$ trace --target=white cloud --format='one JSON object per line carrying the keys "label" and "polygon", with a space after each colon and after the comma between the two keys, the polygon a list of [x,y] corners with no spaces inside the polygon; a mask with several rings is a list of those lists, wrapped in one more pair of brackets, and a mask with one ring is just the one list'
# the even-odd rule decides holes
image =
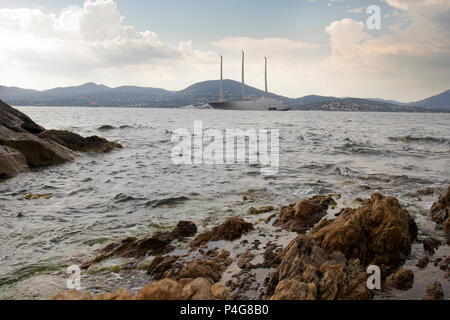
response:
{"label": "white cloud", "polygon": [[[45,13],[39,9],[0,9],[0,51],[3,57],[9,64],[28,69],[30,73],[42,73],[44,78],[53,78],[47,85],[60,85],[59,81],[65,76],[69,78],[80,79],[90,75],[98,77],[92,80],[103,81],[108,78],[110,84],[115,76],[118,81],[114,84],[119,84],[121,77],[117,75],[124,69],[147,69],[149,74],[165,65],[173,66],[199,63],[208,64],[215,61],[216,55],[212,52],[202,52],[193,49],[193,44],[189,41],[180,43],[178,47],[171,47],[158,38],[154,32],[148,31],[137,31],[133,26],[125,25],[115,2],[111,0],[85,1],[82,8],[73,6],[65,9],[58,15]],[[16,76],[3,74],[0,79],[4,81],[6,76],[10,79]],[[104,70],[103,76],[99,78],[100,70]],[[23,78],[19,83],[26,83]]]}

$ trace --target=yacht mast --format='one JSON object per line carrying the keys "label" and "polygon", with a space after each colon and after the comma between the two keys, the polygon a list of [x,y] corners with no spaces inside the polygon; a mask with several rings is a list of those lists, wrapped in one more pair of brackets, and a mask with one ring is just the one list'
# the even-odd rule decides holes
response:
{"label": "yacht mast", "polygon": [[244,85],[245,87],[244,82],[244,51],[242,51],[242,100],[245,100],[245,90]]}
{"label": "yacht mast", "polygon": [[223,58],[221,54],[220,57],[220,101],[218,102],[224,102],[223,84]]}
{"label": "yacht mast", "polygon": [[268,93],[267,77],[267,57],[264,57],[265,61],[265,94],[267,97]]}

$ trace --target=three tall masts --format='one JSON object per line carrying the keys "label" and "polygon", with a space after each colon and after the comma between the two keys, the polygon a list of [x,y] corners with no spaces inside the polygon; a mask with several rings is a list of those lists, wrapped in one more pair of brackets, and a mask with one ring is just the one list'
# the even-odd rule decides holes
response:
{"label": "three tall masts", "polygon": [[[220,102],[224,102],[223,83],[223,58],[221,54],[220,56]],[[243,50],[242,52],[242,91],[241,96],[242,94],[242,100],[245,100],[245,87],[244,74],[245,54]],[[267,75],[267,57],[264,57],[265,61],[265,96],[269,95],[268,94]]]}

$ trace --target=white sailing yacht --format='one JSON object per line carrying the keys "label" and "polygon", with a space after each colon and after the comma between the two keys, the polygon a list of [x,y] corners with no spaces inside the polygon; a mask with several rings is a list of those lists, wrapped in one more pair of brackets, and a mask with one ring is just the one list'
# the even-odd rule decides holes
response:
{"label": "white sailing yacht", "polygon": [[220,56],[220,102],[212,102],[208,104],[214,109],[231,110],[244,110],[267,111],[286,111],[291,109],[288,106],[284,105],[283,102],[269,96],[267,86],[267,59],[265,56],[265,95],[259,98],[251,99],[245,97],[244,69],[245,60],[244,59],[245,55],[242,51],[242,100],[238,101],[224,101],[223,86],[223,58],[224,57]]}

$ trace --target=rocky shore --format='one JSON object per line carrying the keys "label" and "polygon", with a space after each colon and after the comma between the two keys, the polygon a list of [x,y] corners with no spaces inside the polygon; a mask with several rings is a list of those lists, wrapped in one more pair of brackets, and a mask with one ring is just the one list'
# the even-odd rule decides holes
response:
{"label": "rocky shore", "polygon": [[[406,259],[411,259],[412,245],[423,245],[425,256],[416,257],[418,268],[426,268],[429,262],[438,267],[445,281],[449,281],[449,270],[450,256],[437,258],[434,251],[442,244],[439,240],[429,237],[418,241],[418,228],[413,218],[396,198],[376,193],[354,208],[338,208],[338,195],[316,196],[282,207],[275,215],[267,210],[253,208],[252,212],[267,213],[270,215],[252,224],[240,218],[229,218],[221,225],[197,234],[197,227],[193,222],[181,221],[172,231],[158,232],[142,239],[128,238],[110,244],[100,250],[97,256],[83,263],[83,276],[89,278],[98,264],[106,259],[117,258],[131,258],[121,270],[110,270],[106,272],[119,272],[122,277],[135,277],[138,272],[145,273],[141,287],[132,292],[123,288],[112,292],[64,291],[54,296],[55,300],[77,299],[90,300],[151,300],[260,299],[283,300],[365,300],[412,288],[417,280],[414,271],[404,265]],[[430,210],[430,216],[436,223],[436,233],[443,231],[448,240],[449,186]],[[449,299],[448,294],[443,287],[444,283],[435,281],[428,284],[422,298],[428,300]],[[381,268],[381,289],[369,289],[367,285],[367,268],[370,264]],[[186,248],[179,249],[172,243],[181,239],[192,239]],[[331,207],[335,212],[332,218],[329,214]]]}
{"label": "rocky shore", "polygon": [[[135,236],[119,237],[98,249],[93,256],[73,258],[72,263],[81,266],[83,290],[56,290],[49,296],[56,300],[76,299],[91,300],[107,300],[212,299],[333,300],[337,299],[354,300],[393,298],[417,287],[421,287],[419,299],[434,300],[449,299],[450,227],[450,185],[431,206],[428,217],[435,225],[434,232],[423,235],[414,218],[395,197],[374,192],[368,199],[357,199],[350,205],[337,194],[321,194],[276,208],[268,203],[254,208],[248,195],[243,195],[242,203],[248,204],[242,217],[225,217],[221,223],[207,230],[191,221],[180,221],[169,230],[156,232],[142,237]],[[44,167],[72,161],[83,152],[105,153],[123,146],[96,136],[85,138],[71,131],[47,130],[22,113],[0,101],[0,177],[7,177],[38,167]],[[380,289],[368,289],[368,266],[378,266],[381,271]],[[421,195],[431,195],[434,191],[425,189],[417,192]],[[58,276],[67,277],[66,269],[58,271]],[[44,196],[29,194],[24,199]],[[425,277],[424,273],[433,274],[434,278]]]}
{"label": "rocky shore", "polygon": [[108,152],[116,148],[123,148],[119,143],[107,141],[106,139],[95,136],[85,138],[75,133],[69,131],[55,130],[47,130],[33,121],[29,117],[0,100],[0,177],[8,176],[28,171],[32,168],[49,166],[63,163],[74,160],[79,154],[78,152],[94,152],[101,153]]}

